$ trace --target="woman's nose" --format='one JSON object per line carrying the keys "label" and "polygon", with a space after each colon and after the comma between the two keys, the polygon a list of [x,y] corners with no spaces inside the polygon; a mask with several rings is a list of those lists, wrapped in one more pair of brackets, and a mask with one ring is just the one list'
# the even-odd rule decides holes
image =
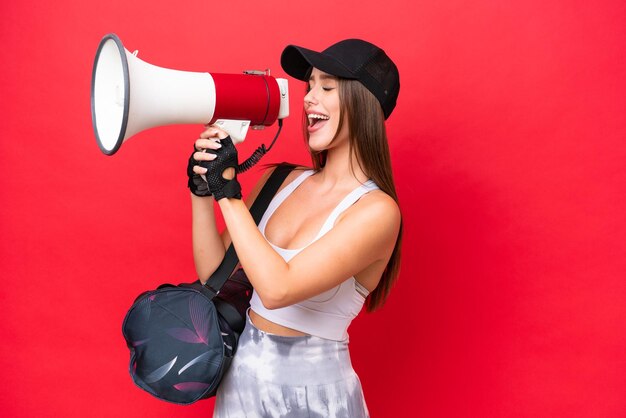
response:
{"label": "woman's nose", "polygon": [[315,89],[310,89],[306,95],[304,97],[304,101],[305,105],[313,105],[318,103],[314,93]]}

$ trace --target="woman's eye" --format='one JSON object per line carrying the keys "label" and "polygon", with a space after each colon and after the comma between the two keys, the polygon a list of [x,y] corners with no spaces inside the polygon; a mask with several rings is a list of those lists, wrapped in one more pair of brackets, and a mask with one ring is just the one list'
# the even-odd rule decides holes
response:
{"label": "woman's eye", "polygon": [[[321,87],[323,91],[327,91],[325,92],[331,91],[335,89],[335,87],[327,86],[329,87]],[[313,89],[310,85],[308,86],[305,88],[306,93],[308,93]]]}

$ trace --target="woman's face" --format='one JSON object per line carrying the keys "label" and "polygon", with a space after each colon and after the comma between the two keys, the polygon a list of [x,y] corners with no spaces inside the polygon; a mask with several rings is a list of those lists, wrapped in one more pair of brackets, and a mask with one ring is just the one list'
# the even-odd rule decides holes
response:
{"label": "woman's face", "polygon": [[313,68],[311,75],[308,82],[308,92],[304,98],[304,110],[308,119],[309,146],[315,151],[320,151],[334,147],[343,142],[347,139],[347,128],[348,124],[344,122],[341,131],[334,142],[333,139],[336,134],[341,112],[337,77],[332,76],[317,69]]}

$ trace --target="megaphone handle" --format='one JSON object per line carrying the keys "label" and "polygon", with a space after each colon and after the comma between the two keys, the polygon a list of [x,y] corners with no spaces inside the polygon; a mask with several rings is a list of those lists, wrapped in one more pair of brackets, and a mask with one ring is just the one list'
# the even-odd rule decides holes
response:
{"label": "megaphone handle", "polygon": [[[281,132],[283,123],[283,119],[278,119],[278,129],[269,147],[266,148],[264,144],[257,148],[250,157],[240,164],[238,166],[236,170],[237,174],[243,173],[251,168],[259,162],[259,161],[273,146]],[[205,175],[201,175],[202,179],[206,182],[207,181]],[[206,148],[201,151],[206,153]]]}
{"label": "megaphone handle", "polygon": [[244,120],[234,120],[220,119],[214,123],[229,134],[232,140],[234,145],[243,142],[250,126],[250,121]]}

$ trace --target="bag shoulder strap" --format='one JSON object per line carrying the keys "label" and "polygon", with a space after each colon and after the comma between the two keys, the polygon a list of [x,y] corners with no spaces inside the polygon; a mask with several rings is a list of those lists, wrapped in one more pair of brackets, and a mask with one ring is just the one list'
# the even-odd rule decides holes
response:
{"label": "bag shoulder strap", "polygon": [[[287,176],[296,166],[286,163],[280,163],[274,170],[264,185],[261,191],[253,203],[250,212],[256,224],[258,225],[263,215],[277,191]],[[221,263],[203,287],[210,292],[211,299],[216,296],[221,288],[229,278],[239,261],[236,253],[233,244],[231,243]]]}

